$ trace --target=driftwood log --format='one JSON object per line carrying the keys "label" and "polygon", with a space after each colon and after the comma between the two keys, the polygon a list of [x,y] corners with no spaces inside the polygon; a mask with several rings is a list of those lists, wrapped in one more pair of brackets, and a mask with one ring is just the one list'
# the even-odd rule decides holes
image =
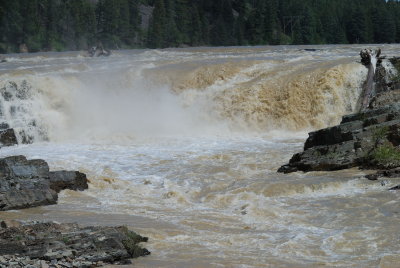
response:
{"label": "driftwood log", "polygon": [[377,49],[376,51],[372,51],[371,49],[364,49],[360,51],[361,62],[368,70],[367,78],[363,85],[363,90],[362,90],[360,110],[365,110],[369,105],[369,103],[374,93],[374,80],[377,64],[380,64],[384,58],[385,57],[381,57],[381,49]]}
{"label": "driftwood log", "polygon": [[88,51],[89,56],[92,57],[97,57],[104,56],[106,57],[111,55],[111,51],[107,49],[103,49],[105,48],[100,44],[99,45],[91,47]]}

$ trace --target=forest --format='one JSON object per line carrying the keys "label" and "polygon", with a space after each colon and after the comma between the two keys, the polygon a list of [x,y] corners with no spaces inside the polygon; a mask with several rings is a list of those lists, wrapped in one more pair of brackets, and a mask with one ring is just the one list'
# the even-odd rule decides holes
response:
{"label": "forest", "polygon": [[82,50],[100,43],[111,49],[184,47],[193,46],[237,46],[260,45],[323,44],[391,43],[400,42],[400,2],[395,0],[183,0],[0,0],[0,53],[12,53],[21,51],[21,45],[31,52],[48,51]]}

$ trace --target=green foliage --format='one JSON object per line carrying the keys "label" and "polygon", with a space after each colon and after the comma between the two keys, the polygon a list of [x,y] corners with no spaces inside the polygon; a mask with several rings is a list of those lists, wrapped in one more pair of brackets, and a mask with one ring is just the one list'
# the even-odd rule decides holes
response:
{"label": "green foliage", "polygon": [[109,48],[149,47],[154,48],[209,45],[258,45],[344,43],[389,43],[400,42],[400,1],[392,0],[258,0],[87,0],[1,0],[0,5],[0,53],[18,52],[21,44],[26,44],[30,51],[65,50],[86,49],[101,42]]}
{"label": "green foliage", "polygon": [[68,244],[70,242],[70,238],[67,236],[62,236],[62,241],[66,244]]}
{"label": "green foliage", "polygon": [[371,152],[369,156],[370,160],[374,165],[379,166],[385,167],[398,166],[400,162],[400,152],[399,148],[395,147],[391,144],[387,143],[384,144],[379,146]]}
{"label": "green foliage", "polygon": [[387,126],[383,126],[385,127],[380,127],[374,130],[373,134],[372,136],[375,142],[376,147],[381,141],[385,139],[388,133],[389,129]]}

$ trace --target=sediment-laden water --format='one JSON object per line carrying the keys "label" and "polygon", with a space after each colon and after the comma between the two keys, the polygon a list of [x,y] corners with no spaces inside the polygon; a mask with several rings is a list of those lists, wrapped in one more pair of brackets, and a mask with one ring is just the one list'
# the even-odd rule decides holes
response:
{"label": "sediment-laden water", "polygon": [[[147,247],[153,255],[134,261],[136,267],[376,267],[383,257],[399,254],[399,193],[386,191],[391,182],[384,186],[363,179],[363,172],[354,169],[328,173],[324,172],[277,174],[277,168],[288,161],[293,153],[301,151],[308,131],[339,123],[342,115],[355,110],[366,70],[358,61],[359,46],[320,46],[314,51],[304,50],[311,47],[251,47],[118,51],[108,58],[87,58],[77,52],[18,55],[7,55],[8,62],[0,64],[0,118],[18,131],[18,140],[31,140],[32,144],[0,149],[0,156],[23,154],[30,158],[44,158],[53,169],[76,169],[86,173],[91,183],[88,192],[63,191],[58,205],[46,207],[0,213],[0,217],[27,219],[49,219],[87,224],[127,224],[143,235],[151,237]],[[394,56],[400,46],[385,45],[382,51]]]}

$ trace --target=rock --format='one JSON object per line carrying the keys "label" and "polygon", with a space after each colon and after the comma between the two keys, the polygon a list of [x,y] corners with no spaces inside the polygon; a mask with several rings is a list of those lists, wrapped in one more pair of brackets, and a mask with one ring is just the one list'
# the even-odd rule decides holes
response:
{"label": "rock", "polygon": [[390,88],[388,86],[390,82],[389,74],[386,70],[381,64],[377,64],[377,65],[374,78],[375,84],[375,94],[378,94],[386,91]]}
{"label": "rock", "polygon": [[3,123],[0,123],[0,130],[6,130],[10,128],[9,124],[5,122],[1,122]]}
{"label": "rock", "polygon": [[387,256],[382,256],[380,260],[378,268],[400,268],[400,256],[398,255],[385,255]]}
{"label": "rock", "polygon": [[17,221],[13,220],[4,220],[0,222],[0,223],[1,228],[7,228],[16,227],[20,227],[21,225],[21,223]]}
{"label": "rock", "polygon": [[400,90],[398,90],[400,86],[400,84],[396,83],[392,83],[390,87],[394,87],[398,88],[396,90],[392,90],[379,93],[371,100],[369,107],[373,109],[385,106],[389,103],[398,102],[400,102]]}
{"label": "rock", "polygon": [[55,171],[49,173],[50,185],[51,189],[52,189],[57,192],[59,192],[62,190],[67,189],[83,191],[83,190],[88,189],[88,185],[86,175],[80,172],[76,171]]}
{"label": "rock", "polygon": [[[14,129],[10,128],[8,128],[10,129],[0,130],[0,144],[1,142],[0,148],[6,146],[10,146],[17,145],[18,143],[17,138],[15,134]],[[3,126],[5,126],[4,124]]]}
{"label": "rock", "polygon": [[395,103],[386,106],[350,115],[344,116],[340,125],[323,129],[309,133],[309,137],[305,143],[304,151],[293,156],[288,164],[279,168],[278,172],[288,173],[298,171],[326,171],[344,169],[357,166],[364,167],[385,169],[400,166],[400,153],[396,146],[400,145],[400,103]]}
{"label": "rock", "polygon": [[19,227],[17,227],[3,229],[0,233],[0,268],[3,262],[9,263],[11,258],[15,258],[20,262],[27,264],[30,260],[35,259],[39,260],[38,267],[49,267],[53,266],[66,267],[93,267],[105,264],[129,263],[129,259],[147,255],[151,253],[146,249],[139,246],[140,242],[147,242],[148,239],[137,234],[129,230],[125,227],[82,227],[75,224],[41,223],[23,225]]}
{"label": "rock", "polygon": [[382,177],[391,178],[400,177],[400,168],[396,168],[392,169],[386,170],[381,170],[373,174],[366,175],[366,178],[370,180],[376,180]]}
{"label": "rock", "polygon": [[400,185],[396,185],[398,186],[395,186],[389,189],[390,190],[400,190]]}
{"label": "rock", "polygon": [[58,197],[58,192],[64,189],[83,190],[88,188],[85,174],[78,172],[72,171],[50,172],[48,164],[43,160],[39,159],[33,160],[28,160],[23,156],[13,156],[0,159],[0,210],[18,209],[38,206],[56,204]]}
{"label": "rock", "polygon": [[41,260],[40,263],[40,267],[43,268],[49,268],[49,265],[43,260]]}
{"label": "rock", "polygon": [[365,176],[368,180],[375,181],[373,180],[378,180],[379,177],[378,174],[369,174]]}

